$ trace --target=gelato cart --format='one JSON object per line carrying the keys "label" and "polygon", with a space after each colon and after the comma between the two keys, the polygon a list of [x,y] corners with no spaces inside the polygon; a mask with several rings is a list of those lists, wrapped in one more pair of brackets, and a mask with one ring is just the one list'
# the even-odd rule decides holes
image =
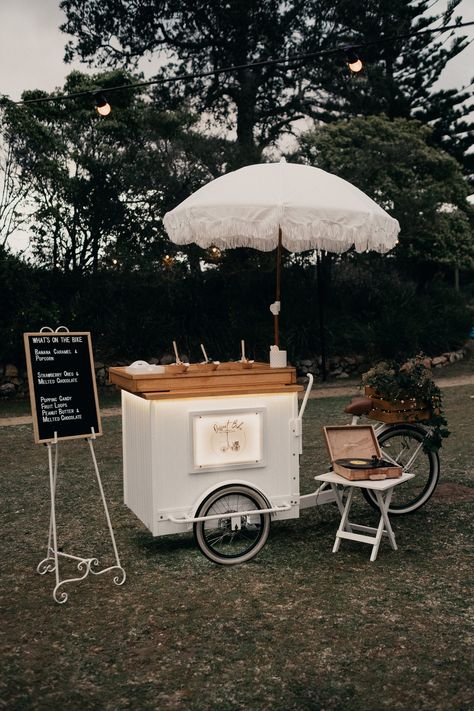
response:
{"label": "gelato cart", "polygon": [[302,418],[312,384],[312,376],[308,376],[308,385],[299,409],[297,394],[305,388],[297,384],[295,368],[289,367],[273,368],[267,363],[223,363],[209,365],[213,370],[191,366],[182,373],[174,366],[165,367],[165,372],[136,373],[125,367],[110,367],[110,378],[122,391],[124,486],[124,502],[156,537],[193,530],[197,544],[204,555],[216,563],[230,564],[244,562],[258,553],[267,540],[271,520],[297,518],[301,508],[334,500],[332,491],[323,491],[302,496],[299,492],[299,458],[302,451]]}

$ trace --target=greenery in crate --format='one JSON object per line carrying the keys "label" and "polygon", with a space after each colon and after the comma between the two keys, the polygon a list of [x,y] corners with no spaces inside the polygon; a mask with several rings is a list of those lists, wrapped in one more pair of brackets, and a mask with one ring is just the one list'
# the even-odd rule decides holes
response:
{"label": "greenery in crate", "polygon": [[411,400],[422,401],[428,405],[430,417],[422,423],[431,428],[431,433],[425,440],[423,446],[425,450],[438,450],[442,445],[442,439],[448,437],[450,433],[447,427],[447,422],[443,409],[442,395],[440,389],[433,380],[431,370],[425,364],[425,356],[421,354],[403,363],[392,361],[384,361],[377,364],[362,376],[364,385],[373,388],[382,399],[394,402],[404,400]]}

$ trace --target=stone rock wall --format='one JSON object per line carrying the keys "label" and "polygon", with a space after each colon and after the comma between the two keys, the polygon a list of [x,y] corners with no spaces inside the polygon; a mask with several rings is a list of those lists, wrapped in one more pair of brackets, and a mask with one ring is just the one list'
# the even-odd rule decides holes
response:
{"label": "stone rock wall", "polygon": [[[366,356],[358,355],[351,356],[337,356],[329,358],[326,365],[327,372],[329,377],[341,380],[357,377],[368,370],[374,364],[367,360]],[[436,357],[426,357],[424,361],[424,365],[429,368],[440,368],[463,359],[468,352],[468,348],[464,348],[456,351],[448,352]],[[298,377],[304,377],[307,373],[311,373],[316,377],[320,376],[321,366],[321,356],[315,356],[295,361]]]}

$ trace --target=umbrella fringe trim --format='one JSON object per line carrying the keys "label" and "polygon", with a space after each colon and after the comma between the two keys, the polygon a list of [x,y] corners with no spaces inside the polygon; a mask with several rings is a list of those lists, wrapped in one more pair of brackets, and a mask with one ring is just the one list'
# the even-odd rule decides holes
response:
{"label": "umbrella fringe trim", "polygon": [[[392,218],[388,225],[386,216],[383,224],[373,217],[365,224],[352,227],[323,220],[304,224],[281,223],[283,246],[290,251],[295,252],[310,250],[317,250],[342,253],[354,246],[357,252],[372,250],[384,253],[393,248],[398,242],[397,236],[399,231],[398,221]],[[250,223],[233,219],[216,220],[211,224],[205,221],[199,222],[193,219],[193,225],[188,221],[168,213],[164,218],[164,224],[172,242],[179,245],[195,243],[205,249],[213,245],[223,249],[239,247],[249,247],[264,251],[270,251],[276,248],[277,244],[279,225],[274,223],[254,222]]]}

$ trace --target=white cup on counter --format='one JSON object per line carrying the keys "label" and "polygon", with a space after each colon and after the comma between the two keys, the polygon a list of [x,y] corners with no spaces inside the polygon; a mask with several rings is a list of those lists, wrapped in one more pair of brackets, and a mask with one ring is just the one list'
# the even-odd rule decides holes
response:
{"label": "white cup on counter", "polygon": [[287,350],[280,350],[275,347],[270,347],[270,368],[281,368],[287,366]]}

